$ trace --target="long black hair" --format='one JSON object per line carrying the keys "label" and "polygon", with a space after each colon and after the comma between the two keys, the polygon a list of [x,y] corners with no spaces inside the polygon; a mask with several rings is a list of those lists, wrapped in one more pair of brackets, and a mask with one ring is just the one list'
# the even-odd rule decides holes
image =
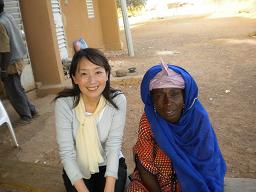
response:
{"label": "long black hair", "polygon": [[122,93],[121,91],[114,89],[110,86],[110,77],[111,67],[107,59],[101,51],[97,49],[93,48],[85,48],[87,49],[82,49],[74,54],[73,59],[72,57],[71,65],[69,71],[69,75],[72,81],[72,88],[67,88],[62,91],[58,93],[54,100],[55,102],[58,98],[67,97],[74,97],[74,102],[73,107],[75,107],[78,105],[80,98],[80,94],[81,92],[77,84],[76,85],[73,79],[73,76],[75,76],[78,66],[79,61],[83,58],[87,58],[86,59],[94,64],[104,68],[108,76],[108,80],[106,81],[106,85],[104,90],[103,90],[102,94],[108,102],[112,104],[117,110],[119,108],[118,107],[113,100],[114,97]]}
{"label": "long black hair", "polygon": [[1,14],[4,10],[4,1],[2,0],[0,0],[0,12]]}

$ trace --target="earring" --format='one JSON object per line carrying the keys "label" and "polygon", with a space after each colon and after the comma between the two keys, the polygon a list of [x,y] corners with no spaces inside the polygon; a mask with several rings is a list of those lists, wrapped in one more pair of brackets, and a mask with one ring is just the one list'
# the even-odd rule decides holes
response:
{"label": "earring", "polygon": [[183,113],[185,110],[185,104],[183,104],[182,111]]}
{"label": "earring", "polygon": [[156,114],[156,110],[154,106],[153,109]]}

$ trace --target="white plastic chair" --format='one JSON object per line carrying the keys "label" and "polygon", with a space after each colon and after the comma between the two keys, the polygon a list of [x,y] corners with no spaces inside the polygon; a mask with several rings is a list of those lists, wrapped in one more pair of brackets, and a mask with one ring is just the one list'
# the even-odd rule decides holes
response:
{"label": "white plastic chair", "polygon": [[5,123],[7,123],[9,129],[11,133],[11,134],[16,146],[19,147],[19,145],[18,145],[16,137],[14,132],[13,127],[10,120],[8,115],[0,99],[0,126],[4,124]]}

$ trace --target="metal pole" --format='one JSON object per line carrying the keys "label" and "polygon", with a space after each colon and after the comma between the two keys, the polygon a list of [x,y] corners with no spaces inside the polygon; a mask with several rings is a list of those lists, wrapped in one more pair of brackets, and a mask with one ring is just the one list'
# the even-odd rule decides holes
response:
{"label": "metal pole", "polygon": [[129,24],[127,11],[127,7],[126,0],[120,0],[121,7],[123,20],[125,32],[126,42],[128,51],[128,55],[133,57],[134,55],[134,50],[133,46],[132,37]]}

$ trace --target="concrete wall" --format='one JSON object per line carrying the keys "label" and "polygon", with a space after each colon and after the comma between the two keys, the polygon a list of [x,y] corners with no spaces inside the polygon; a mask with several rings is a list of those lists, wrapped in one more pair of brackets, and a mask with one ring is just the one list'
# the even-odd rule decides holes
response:
{"label": "concrete wall", "polygon": [[74,55],[73,54],[73,44],[72,46],[73,41],[80,38],[81,37],[83,37],[89,46],[97,48],[104,49],[103,39],[102,34],[102,28],[100,24],[100,18],[97,1],[94,1],[94,8],[95,18],[88,18],[87,12],[86,1],[76,0],[72,0],[67,1],[61,1],[61,6],[63,17],[63,21],[65,28],[66,37],[68,42],[68,51],[70,56]]}
{"label": "concrete wall", "polygon": [[118,17],[117,12],[116,1],[114,0],[107,0],[101,1],[99,0],[99,6],[101,19],[102,31],[105,48],[107,50],[118,50],[122,49],[122,44],[121,44],[119,27],[118,22]]}
{"label": "concrete wall", "polygon": [[70,58],[73,54],[73,41],[82,37],[85,39],[89,47],[91,47],[108,50],[119,50],[122,48],[120,39],[118,21],[115,0],[93,0],[94,6],[94,10],[95,18],[88,18],[87,12],[86,1],[76,0],[68,1],[61,1],[61,7],[63,15],[63,21],[65,28],[66,37],[68,42],[68,50]]}

